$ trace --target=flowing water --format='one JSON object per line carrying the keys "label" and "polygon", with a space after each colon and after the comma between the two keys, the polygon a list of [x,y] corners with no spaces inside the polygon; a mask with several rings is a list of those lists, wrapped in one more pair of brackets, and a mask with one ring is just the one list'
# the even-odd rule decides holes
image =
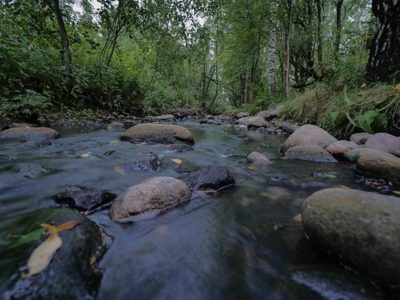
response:
{"label": "flowing water", "polygon": [[[62,191],[66,186],[77,185],[100,190],[106,189],[117,194],[151,176],[182,176],[171,170],[123,174],[116,169],[116,165],[148,157],[152,152],[160,157],[171,156],[185,158],[202,166],[211,165],[229,166],[237,185],[225,189],[216,195],[197,194],[185,205],[163,212],[154,212],[135,219],[130,224],[118,224],[111,221],[106,210],[94,213],[89,217],[101,226],[112,240],[106,253],[99,265],[104,275],[96,298],[106,299],[376,299],[375,290],[359,275],[337,264],[324,255],[304,237],[301,223],[293,221],[293,217],[300,213],[302,201],[313,192],[324,188],[342,185],[366,190],[364,185],[357,183],[350,165],[345,163],[318,163],[284,160],[279,157],[279,146],[284,138],[258,134],[253,131],[238,133],[230,126],[201,125],[193,122],[180,124],[192,131],[195,139],[194,151],[174,153],[165,145],[137,145],[118,141],[119,132],[104,130],[85,132],[62,132],[62,137],[46,145],[14,141],[0,142],[0,231],[17,217],[27,212],[55,206],[52,196]],[[260,151],[273,160],[271,165],[249,169],[244,162],[246,155],[252,151]],[[0,279],[5,282],[4,270],[0,270]]]}

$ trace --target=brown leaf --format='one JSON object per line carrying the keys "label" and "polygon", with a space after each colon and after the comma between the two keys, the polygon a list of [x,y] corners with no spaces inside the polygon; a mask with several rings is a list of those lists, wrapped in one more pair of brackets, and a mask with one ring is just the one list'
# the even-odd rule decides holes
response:
{"label": "brown leaf", "polygon": [[295,222],[297,222],[301,223],[302,221],[302,215],[301,214],[297,214],[292,220]]}
{"label": "brown leaf", "polygon": [[396,91],[400,91],[400,83],[395,86]]}
{"label": "brown leaf", "polygon": [[27,266],[29,271],[27,273],[23,273],[22,276],[23,278],[27,278],[39,273],[45,269],[49,264],[52,258],[57,251],[62,245],[62,240],[59,236],[57,227],[49,224],[42,224],[41,226],[46,229],[49,233],[49,237],[34,250],[31,255],[28,261]]}
{"label": "brown leaf", "polygon": [[66,222],[58,226],[57,227],[58,232],[64,231],[66,230],[70,230],[74,228],[80,224],[82,223],[80,221],[72,220],[67,222]]}
{"label": "brown leaf", "polygon": [[182,164],[183,161],[180,159],[171,159],[171,161],[177,164]]}

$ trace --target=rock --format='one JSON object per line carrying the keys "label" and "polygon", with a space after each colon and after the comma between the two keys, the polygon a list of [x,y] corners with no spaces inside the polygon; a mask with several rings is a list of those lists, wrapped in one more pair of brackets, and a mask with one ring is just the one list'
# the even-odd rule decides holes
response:
{"label": "rock", "polygon": [[325,148],[338,140],[332,136],[324,130],[316,126],[312,125],[304,125],[296,129],[288,138],[283,145],[283,152],[290,148],[297,146],[306,145],[316,145]]}
{"label": "rock", "polygon": [[207,115],[206,114],[205,119],[209,120],[210,119],[214,119],[214,116],[212,115]]}
{"label": "rock", "polygon": [[265,127],[267,126],[267,122],[261,117],[246,117],[238,119],[238,123],[241,125],[245,125],[248,127],[257,127],[255,128],[261,127]]}
{"label": "rock", "polygon": [[197,171],[187,175],[183,180],[185,181],[192,190],[209,189],[215,189],[215,190],[231,185],[235,183],[235,181],[230,172],[226,167],[220,166],[206,166]]}
{"label": "rock", "polygon": [[66,205],[72,208],[76,209],[80,211],[91,211],[97,208],[113,201],[116,197],[116,195],[106,190],[98,191],[79,186],[70,186],[65,188],[63,192],[58,194],[53,197],[56,202],[60,204]]}
{"label": "rock", "polygon": [[161,143],[172,144],[177,140],[186,142],[192,144],[194,143],[193,137],[189,130],[181,126],[175,125],[164,124],[142,123],[143,124],[138,124],[132,127],[122,134],[121,139],[126,140],[133,142]]}
{"label": "rock", "polygon": [[165,115],[155,116],[151,117],[151,119],[158,121],[170,121],[175,119],[174,115],[170,114]]}
{"label": "rock", "polygon": [[166,145],[166,150],[163,152],[172,153],[179,153],[183,152],[192,151],[194,150],[191,146],[183,143],[177,143],[179,144],[174,144]]}
{"label": "rock", "polygon": [[[99,287],[101,279],[101,274],[95,265],[104,253],[104,247],[102,233],[97,225],[82,215],[66,208],[46,209],[23,215],[13,223],[9,225],[5,231],[6,236],[21,237],[9,246],[0,250],[0,256],[1,266],[7,261],[7,271],[1,273],[6,278],[1,278],[2,282],[9,281],[10,290],[4,294],[6,299],[93,299]],[[63,242],[61,247],[54,255],[48,267],[38,274],[26,279],[21,279],[20,266],[26,264],[32,252],[48,236],[38,235],[36,239],[34,233],[39,229],[41,224],[45,223],[59,225],[72,220],[81,222],[81,224],[73,229],[59,232]],[[32,237],[28,240],[26,236]]]}
{"label": "rock", "polygon": [[350,141],[360,145],[364,145],[367,141],[372,135],[368,133],[364,132],[362,133],[356,133],[351,135],[350,140]]}
{"label": "rock", "polygon": [[274,108],[269,109],[264,111],[260,111],[257,115],[258,117],[262,117],[263,119],[267,121],[277,117],[280,115],[283,110],[283,105],[279,105]]}
{"label": "rock", "polygon": [[342,156],[347,152],[353,149],[360,148],[360,145],[357,144],[353,142],[342,140],[340,140],[329,145],[326,149],[326,151],[327,151],[334,156]]}
{"label": "rock", "polygon": [[293,147],[288,150],[285,155],[288,159],[296,159],[309,161],[322,162],[336,162],[335,158],[325,150],[319,146],[315,145],[303,145],[299,146]]}
{"label": "rock", "polygon": [[132,162],[123,163],[115,166],[114,169],[117,173],[121,173],[125,175],[127,174],[139,172],[156,171],[158,168],[159,160],[158,162],[158,157],[153,157],[155,158],[150,158],[141,160],[137,160]]}
{"label": "rock", "polygon": [[199,166],[192,162],[188,160],[182,158],[174,157],[163,157],[160,163],[160,166],[165,169],[172,169],[178,173],[188,173],[199,170],[200,168]]}
{"label": "rock", "polygon": [[117,131],[123,131],[124,129],[124,124],[120,122],[113,122],[109,124],[108,124],[106,128],[108,129],[106,130]]}
{"label": "rock", "polygon": [[249,113],[245,112],[240,112],[235,116],[239,119],[244,118],[244,117],[248,117],[249,115]]}
{"label": "rock", "polygon": [[255,152],[251,152],[247,157],[247,162],[253,164],[261,165],[266,164],[270,164],[271,162],[264,154],[254,151]]}
{"label": "rock", "polygon": [[288,122],[275,122],[275,126],[287,133],[290,134],[294,133],[294,132],[300,127],[292,123]]}
{"label": "rock", "polygon": [[59,133],[53,129],[45,127],[14,127],[0,132],[0,140],[5,139],[23,139],[38,138],[53,139],[59,137]]}
{"label": "rock", "polygon": [[400,183],[400,158],[385,152],[368,148],[363,149],[356,149],[361,151],[355,152],[355,150],[346,153],[346,157],[349,157],[356,160],[356,170],[362,174],[368,176],[376,178],[377,177],[395,181]]}
{"label": "rock", "polygon": [[400,203],[399,198],[380,194],[350,189],[331,188],[316,192],[304,201],[302,209],[302,214],[305,231],[308,237],[314,242],[320,245],[322,249],[331,253],[335,256],[342,259],[373,279],[387,287],[398,288],[400,284],[400,273],[398,269],[400,264],[400,241],[399,237],[400,223]]}
{"label": "rock", "polygon": [[397,156],[400,156],[400,138],[386,133],[378,133],[373,135],[366,141],[365,146],[366,148],[370,148],[383,151]]}
{"label": "rock", "polygon": [[143,213],[150,210],[159,209],[167,209],[176,206],[189,200],[191,196],[191,192],[187,185],[183,181],[170,177],[153,177],[129,188],[121,195],[117,197],[111,208],[110,213],[113,220],[120,220],[127,217]]}

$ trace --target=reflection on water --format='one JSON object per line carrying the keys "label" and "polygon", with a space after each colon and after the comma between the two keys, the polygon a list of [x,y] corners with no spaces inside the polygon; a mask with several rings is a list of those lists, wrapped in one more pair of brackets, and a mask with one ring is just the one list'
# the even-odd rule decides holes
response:
{"label": "reflection on water", "polygon": [[[114,239],[100,265],[104,273],[98,299],[322,299],[372,299],[375,295],[361,278],[330,261],[313,247],[303,236],[301,224],[292,220],[299,213],[302,201],[314,191],[338,185],[360,188],[365,187],[355,182],[353,172],[347,164],[322,164],[279,159],[280,137],[259,135],[254,132],[237,134],[231,127],[188,123],[183,124],[193,132],[196,142],[193,151],[172,154],[190,160],[199,165],[222,165],[230,168],[236,180],[236,187],[230,187],[217,195],[196,194],[188,204],[123,226],[112,222],[105,210],[96,213],[89,217],[99,224]],[[95,189],[106,189],[117,194],[150,176],[181,176],[172,170],[163,170],[129,173],[118,172],[115,166],[125,163],[143,159],[156,153],[160,158],[171,155],[171,148],[164,145],[135,145],[118,141],[118,133],[104,130],[92,132],[69,134],[47,145],[39,145],[32,143],[0,142],[0,230],[18,216],[26,212],[55,206],[52,196],[62,191],[66,186],[77,185]],[[245,156],[252,151],[262,152],[275,161],[270,165],[249,170],[244,163]]]}

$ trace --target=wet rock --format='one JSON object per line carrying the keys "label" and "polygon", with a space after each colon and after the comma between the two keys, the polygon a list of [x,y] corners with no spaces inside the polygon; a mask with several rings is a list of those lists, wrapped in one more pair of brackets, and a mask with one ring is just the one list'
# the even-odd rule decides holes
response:
{"label": "wet rock", "polygon": [[161,168],[168,169],[172,169],[178,173],[188,173],[196,171],[200,169],[200,167],[194,163],[188,160],[182,158],[174,157],[164,157],[163,159],[162,157],[160,164]]}
{"label": "wet rock", "polygon": [[107,130],[116,131],[123,131],[124,129],[124,124],[120,122],[113,122],[107,125]]}
{"label": "wet rock", "polygon": [[113,201],[116,197],[116,195],[106,190],[98,191],[79,186],[67,186],[63,192],[58,194],[53,197],[55,201],[60,204],[69,206],[80,211],[91,211],[97,208]]}
{"label": "wet rock", "polygon": [[121,139],[130,141],[136,143],[144,142],[151,143],[160,143],[171,144],[177,141],[182,141],[193,144],[194,142],[193,137],[189,130],[181,126],[175,125],[164,124],[142,123],[143,124],[138,124],[132,127],[122,134]]}
{"label": "wet rock", "polygon": [[365,144],[365,147],[374,149],[389,153],[398,156],[400,156],[400,138],[386,133],[377,133],[368,138],[368,139]]}
{"label": "wet rock", "polygon": [[192,190],[209,189],[215,189],[215,190],[231,185],[235,183],[235,181],[227,167],[219,166],[207,166],[202,168],[198,171],[192,173],[188,175],[183,179],[188,185]]}
{"label": "wet rock", "polygon": [[183,181],[170,177],[154,177],[146,180],[141,183],[128,188],[123,194],[117,197],[111,208],[110,213],[113,220],[120,220],[127,217],[143,213],[150,210],[159,209],[167,209],[176,206],[189,200],[191,196],[191,192],[187,185]]}
{"label": "wet rock", "polygon": [[136,160],[136,161],[119,164],[114,167],[114,170],[119,173],[126,174],[134,173],[139,172],[156,171],[158,168],[159,163],[158,158],[159,157],[154,157],[152,158],[144,159],[140,160]]}
{"label": "wet rock", "polygon": [[166,146],[166,152],[174,153],[178,153],[190,151],[191,151],[195,150],[189,145],[181,143],[177,143],[175,144],[171,144]]}
{"label": "wet rock", "polygon": [[[0,249],[0,256],[1,266],[7,261],[7,272],[2,272],[4,282],[8,280],[9,291],[4,294],[5,299],[93,299],[101,282],[101,274],[96,267],[96,263],[101,257],[104,251],[104,247],[102,234],[98,226],[84,216],[69,209],[62,208],[60,209],[46,209],[23,215],[14,223],[10,225],[6,231],[8,236],[17,236],[21,237],[9,247]],[[40,225],[44,223],[59,225],[72,220],[81,222],[81,224],[73,229],[59,232],[63,242],[61,248],[56,252],[47,268],[38,274],[26,279],[21,279],[19,267],[26,264],[32,252],[47,236],[39,235],[35,238],[27,239],[22,237],[33,236],[35,230],[41,229]]]}
{"label": "wet rock", "polygon": [[364,145],[367,141],[372,135],[368,133],[364,132],[362,133],[356,133],[351,135],[350,140],[350,141],[360,145]]}
{"label": "wet rock", "polygon": [[288,159],[296,159],[310,161],[329,163],[336,162],[336,159],[330,154],[325,150],[319,146],[315,145],[303,145],[299,146],[293,147],[288,150],[285,155]]}
{"label": "wet rock", "polygon": [[400,273],[398,269],[400,262],[400,241],[399,237],[400,223],[400,203],[399,198],[380,194],[349,189],[330,188],[315,193],[305,200],[302,209],[302,214],[305,231],[308,237],[326,251],[350,264],[373,279],[389,288],[400,288]]}
{"label": "wet rock", "polygon": [[306,287],[318,295],[323,299],[359,300],[363,300],[382,299],[382,293],[368,282],[359,278],[358,274],[354,274],[350,272],[339,268],[335,268],[327,266],[311,266],[303,266],[297,267],[292,271],[291,276],[292,280],[298,284]]}
{"label": "wet rock", "polygon": [[210,119],[214,119],[214,116],[212,115],[207,115],[206,114],[205,119],[209,120]]}
{"label": "wet rock", "polygon": [[[400,183],[400,158],[385,152],[377,150],[367,148],[362,151],[358,152],[358,158],[356,163],[356,167],[357,171],[364,175],[372,177],[377,177],[395,181]],[[350,156],[349,152],[346,156]]]}
{"label": "wet rock", "polygon": [[272,120],[272,119],[278,117],[281,113],[283,109],[283,105],[279,105],[274,108],[269,109],[264,111],[260,111],[257,115],[257,116],[262,117],[265,121]]}
{"label": "wet rock", "polygon": [[324,130],[316,126],[312,125],[304,125],[296,129],[288,138],[284,143],[282,149],[284,152],[288,149],[296,146],[309,145],[315,145],[325,148],[338,140],[332,136]]}
{"label": "wet rock", "polygon": [[251,128],[252,127],[258,128],[259,127],[266,127],[267,125],[267,123],[263,118],[259,117],[246,117],[239,119],[238,122],[240,125],[244,125]]}
{"label": "wet rock", "polygon": [[156,121],[173,121],[175,119],[174,115],[170,114],[166,114],[168,115],[164,115],[149,117],[152,119]]}
{"label": "wet rock", "polygon": [[261,165],[270,164],[271,162],[268,158],[268,157],[261,153],[254,151],[255,152],[251,152],[247,157],[247,162],[251,164]]}
{"label": "wet rock", "polygon": [[245,112],[240,112],[235,116],[239,119],[244,118],[249,116],[249,113]]}
{"label": "wet rock", "polygon": [[329,145],[326,149],[326,151],[327,151],[334,156],[342,156],[347,152],[353,149],[360,148],[360,145],[357,144],[353,142],[342,140],[340,140]]}
{"label": "wet rock", "polygon": [[293,200],[294,199],[293,195],[287,188],[278,186],[267,187],[266,191],[261,193],[262,196],[265,196],[275,203],[280,204],[287,204]]}
{"label": "wet rock", "polygon": [[53,129],[45,127],[16,127],[8,129],[7,129],[0,132],[0,140],[7,139],[31,139],[38,138],[53,139],[59,137],[59,133]]}

